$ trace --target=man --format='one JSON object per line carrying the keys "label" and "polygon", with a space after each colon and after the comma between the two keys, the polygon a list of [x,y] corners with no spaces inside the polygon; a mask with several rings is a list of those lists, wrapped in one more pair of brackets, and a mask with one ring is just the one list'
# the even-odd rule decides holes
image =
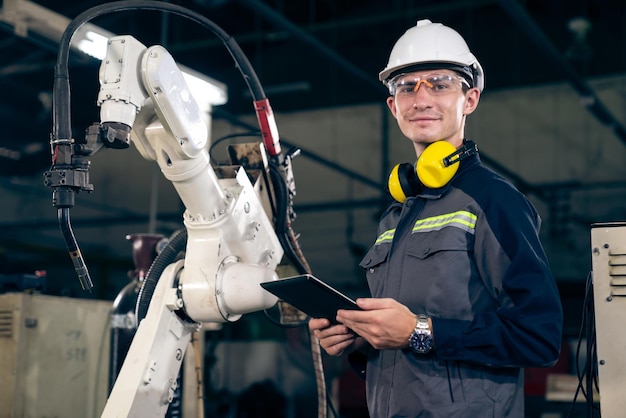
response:
{"label": "man", "polygon": [[[311,319],[309,325],[327,354],[362,353],[367,354],[366,385],[368,407],[371,417],[524,417],[523,367],[553,365],[559,357],[562,329],[562,311],[558,291],[538,236],[540,219],[533,205],[507,181],[481,164],[476,147],[463,137],[466,117],[476,110],[484,84],[484,71],[457,31],[438,23],[421,20],[398,40],[380,77],[391,93],[387,103],[402,132],[412,143],[418,157],[417,172],[420,181],[398,181],[405,184],[418,183],[417,191],[407,193],[404,202],[394,202],[381,217],[377,240],[359,265],[365,270],[372,297],[356,300],[361,310],[338,310],[336,326],[322,318]],[[420,176],[420,160],[434,144],[459,149],[449,181]],[[441,161],[450,152],[446,151],[436,160]]]}

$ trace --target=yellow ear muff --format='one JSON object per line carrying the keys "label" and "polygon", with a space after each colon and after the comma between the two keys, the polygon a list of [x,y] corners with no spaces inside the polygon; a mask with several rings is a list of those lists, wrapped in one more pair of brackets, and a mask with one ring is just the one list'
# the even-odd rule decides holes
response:
{"label": "yellow ear muff", "polygon": [[397,201],[402,203],[406,200],[406,196],[404,191],[400,182],[400,177],[398,171],[401,164],[396,164],[393,168],[389,176],[388,183],[388,190],[392,197]]}
{"label": "yellow ear muff", "polygon": [[445,186],[452,178],[458,169],[459,165],[455,164],[445,165],[444,160],[447,157],[456,152],[456,148],[448,142],[444,141],[438,141],[429,145],[422,153],[418,159],[416,166],[417,175],[420,181],[427,187],[435,189]]}
{"label": "yellow ear muff", "polygon": [[416,196],[420,191],[422,187],[421,183],[417,176],[416,170],[414,165],[409,163],[401,163],[394,166],[389,176],[387,186],[387,190],[395,200],[401,203],[404,203],[408,196]]}
{"label": "yellow ear muff", "polygon": [[452,144],[442,140],[432,143],[424,150],[415,164],[403,163],[394,166],[388,178],[387,190],[396,201],[404,203],[409,196],[415,196],[419,194],[424,186],[434,189],[443,187],[450,181],[457,171],[461,160],[477,153],[478,149],[473,141],[464,141],[464,145],[457,150]]}

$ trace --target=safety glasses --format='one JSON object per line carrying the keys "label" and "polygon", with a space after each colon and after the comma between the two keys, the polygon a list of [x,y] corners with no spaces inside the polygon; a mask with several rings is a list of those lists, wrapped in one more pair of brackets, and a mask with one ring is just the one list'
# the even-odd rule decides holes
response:
{"label": "safety glasses", "polygon": [[391,95],[399,99],[412,97],[423,86],[430,95],[437,96],[445,95],[462,91],[462,85],[465,84],[468,88],[471,87],[466,79],[460,76],[445,74],[431,74],[423,75],[401,74],[389,82],[389,90]]}

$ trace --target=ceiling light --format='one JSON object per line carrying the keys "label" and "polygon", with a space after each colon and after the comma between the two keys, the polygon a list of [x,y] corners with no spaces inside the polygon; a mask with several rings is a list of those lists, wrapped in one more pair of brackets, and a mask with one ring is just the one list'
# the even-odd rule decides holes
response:
{"label": "ceiling light", "polygon": [[107,44],[108,38],[100,34],[93,31],[87,31],[82,38],[75,42],[76,46],[80,51],[97,59],[102,60],[106,56]]}
{"label": "ceiling light", "polygon": [[[14,2],[5,2],[0,10],[0,20],[13,26],[15,35],[27,38],[30,31],[36,33],[58,43],[70,22],[70,19],[28,0],[22,0]],[[182,65],[178,65],[184,76],[194,97],[203,111],[208,111],[213,106],[225,104],[228,99],[226,85],[199,72],[193,70]],[[90,23],[85,23],[72,36],[71,47],[75,50],[100,60],[105,57],[108,39],[116,35]]]}

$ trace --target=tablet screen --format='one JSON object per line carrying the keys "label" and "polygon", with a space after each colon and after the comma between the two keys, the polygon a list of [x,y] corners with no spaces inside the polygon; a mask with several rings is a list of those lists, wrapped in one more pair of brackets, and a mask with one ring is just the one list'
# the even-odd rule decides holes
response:
{"label": "tablet screen", "polygon": [[338,309],[360,309],[352,299],[315,277],[308,274],[281,279],[274,281],[261,283],[262,287],[306,314],[312,318],[326,318],[335,323],[336,313]]}

